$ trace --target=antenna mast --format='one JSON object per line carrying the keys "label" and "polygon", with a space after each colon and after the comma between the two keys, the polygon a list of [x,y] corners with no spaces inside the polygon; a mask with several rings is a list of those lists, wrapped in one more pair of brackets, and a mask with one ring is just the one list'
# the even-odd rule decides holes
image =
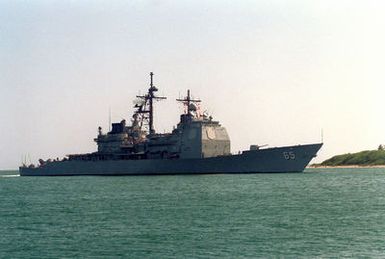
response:
{"label": "antenna mast", "polygon": [[111,106],[109,106],[109,133],[111,130]]}
{"label": "antenna mast", "polygon": [[155,92],[159,90],[153,85],[153,72],[150,72],[150,87],[148,92],[149,96],[149,128],[150,134],[154,134],[155,132],[153,124],[153,99],[155,98],[154,93]]}
{"label": "antenna mast", "polygon": [[176,100],[181,102],[186,106],[187,106],[186,112],[187,110],[187,115],[190,115],[191,110],[192,112],[191,105],[189,104],[193,103],[197,103],[202,101],[198,99],[192,99],[190,95],[190,91],[188,88],[187,92],[187,96],[183,99],[176,99]]}
{"label": "antenna mast", "polygon": [[147,94],[139,96],[136,97],[143,99],[144,99],[144,105],[145,107],[148,103],[148,110],[146,109],[141,109],[137,112],[144,114],[148,113],[148,117],[149,133],[151,134],[155,134],[154,123],[154,108],[153,104],[154,100],[159,100],[166,99],[166,97],[158,96],[154,95],[158,90],[153,84],[153,72],[151,72],[150,75],[150,87]]}

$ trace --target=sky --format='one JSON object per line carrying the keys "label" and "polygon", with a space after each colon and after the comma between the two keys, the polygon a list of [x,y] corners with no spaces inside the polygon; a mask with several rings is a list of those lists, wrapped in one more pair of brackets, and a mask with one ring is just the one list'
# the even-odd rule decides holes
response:
{"label": "sky", "polygon": [[149,85],[149,72],[154,72],[154,83],[168,99],[155,105],[155,129],[159,132],[169,132],[178,121],[182,108],[175,100],[190,89],[194,97],[202,99],[202,106],[228,130],[233,152],[248,149],[251,144],[267,144],[271,147],[320,142],[322,130],[324,145],[314,162],[320,162],[334,155],[377,148],[379,144],[385,144],[385,72],[385,15],[385,2],[372,0],[251,0],[229,1],[225,0],[187,1],[152,0],[110,1],[0,0],[0,169],[16,169],[26,157],[30,162],[72,154],[96,151],[96,144],[93,140],[100,125],[107,132],[110,109],[112,122],[131,118],[134,96],[147,90]]}

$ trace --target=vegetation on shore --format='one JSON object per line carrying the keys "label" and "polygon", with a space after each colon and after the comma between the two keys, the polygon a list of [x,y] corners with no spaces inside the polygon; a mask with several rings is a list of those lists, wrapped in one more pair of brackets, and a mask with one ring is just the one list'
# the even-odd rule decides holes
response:
{"label": "vegetation on shore", "polygon": [[385,165],[385,151],[381,144],[378,150],[373,150],[363,151],[356,153],[351,153],[333,156],[333,157],[324,161],[320,164],[314,166],[355,166],[353,165],[362,166],[366,166]]}

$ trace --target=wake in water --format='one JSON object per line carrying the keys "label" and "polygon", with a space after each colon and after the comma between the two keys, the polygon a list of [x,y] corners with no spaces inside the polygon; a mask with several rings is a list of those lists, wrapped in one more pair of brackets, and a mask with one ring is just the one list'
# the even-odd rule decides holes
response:
{"label": "wake in water", "polygon": [[21,176],[18,174],[14,174],[16,175],[0,175],[0,177],[17,177]]}

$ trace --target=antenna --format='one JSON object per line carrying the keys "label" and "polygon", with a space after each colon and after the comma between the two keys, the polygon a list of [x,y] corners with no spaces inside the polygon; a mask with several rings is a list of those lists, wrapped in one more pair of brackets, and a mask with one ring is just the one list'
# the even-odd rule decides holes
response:
{"label": "antenna", "polygon": [[27,156],[28,155],[24,154],[22,156],[22,163],[23,165],[27,165]]}
{"label": "antenna", "polygon": [[323,132],[323,128],[321,128],[321,143],[323,143],[323,139],[324,133]]}
{"label": "antenna", "polygon": [[150,87],[153,87],[153,77],[154,73],[152,72],[150,72]]}
{"label": "antenna", "polygon": [[149,105],[147,106],[148,110],[142,110],[138,111],[139,113],[148,114],[148,123],[149,131],[150,135],[155,133],[154,124],[153,114],[154,112],[153,101],[156,100],[166,99],[166,97],[156,96],[157,95],[153,94],[159,90],[153,85],[153,77],[154,73],[152,71],[150,74],[150,87],[147,94],[137,96],[137,98],[140,98],[144,100],[145,106]]}
{"label": "antenna", "polygon": [[183,99],[175,99],[180,102],[181,102],[186,106],[187,106],[186,112],[187,110],[187,115],[189,115],[191,111],[191,107],[190,104],[193,103],[198,103],[202,101],[198,99],[192,99],[190,95],[190,91],[188,88],[187,92],[187,96]]}
{"label": "antenna", "polygon": [[111,106],[109,106],[109,133],[111,130]]}

